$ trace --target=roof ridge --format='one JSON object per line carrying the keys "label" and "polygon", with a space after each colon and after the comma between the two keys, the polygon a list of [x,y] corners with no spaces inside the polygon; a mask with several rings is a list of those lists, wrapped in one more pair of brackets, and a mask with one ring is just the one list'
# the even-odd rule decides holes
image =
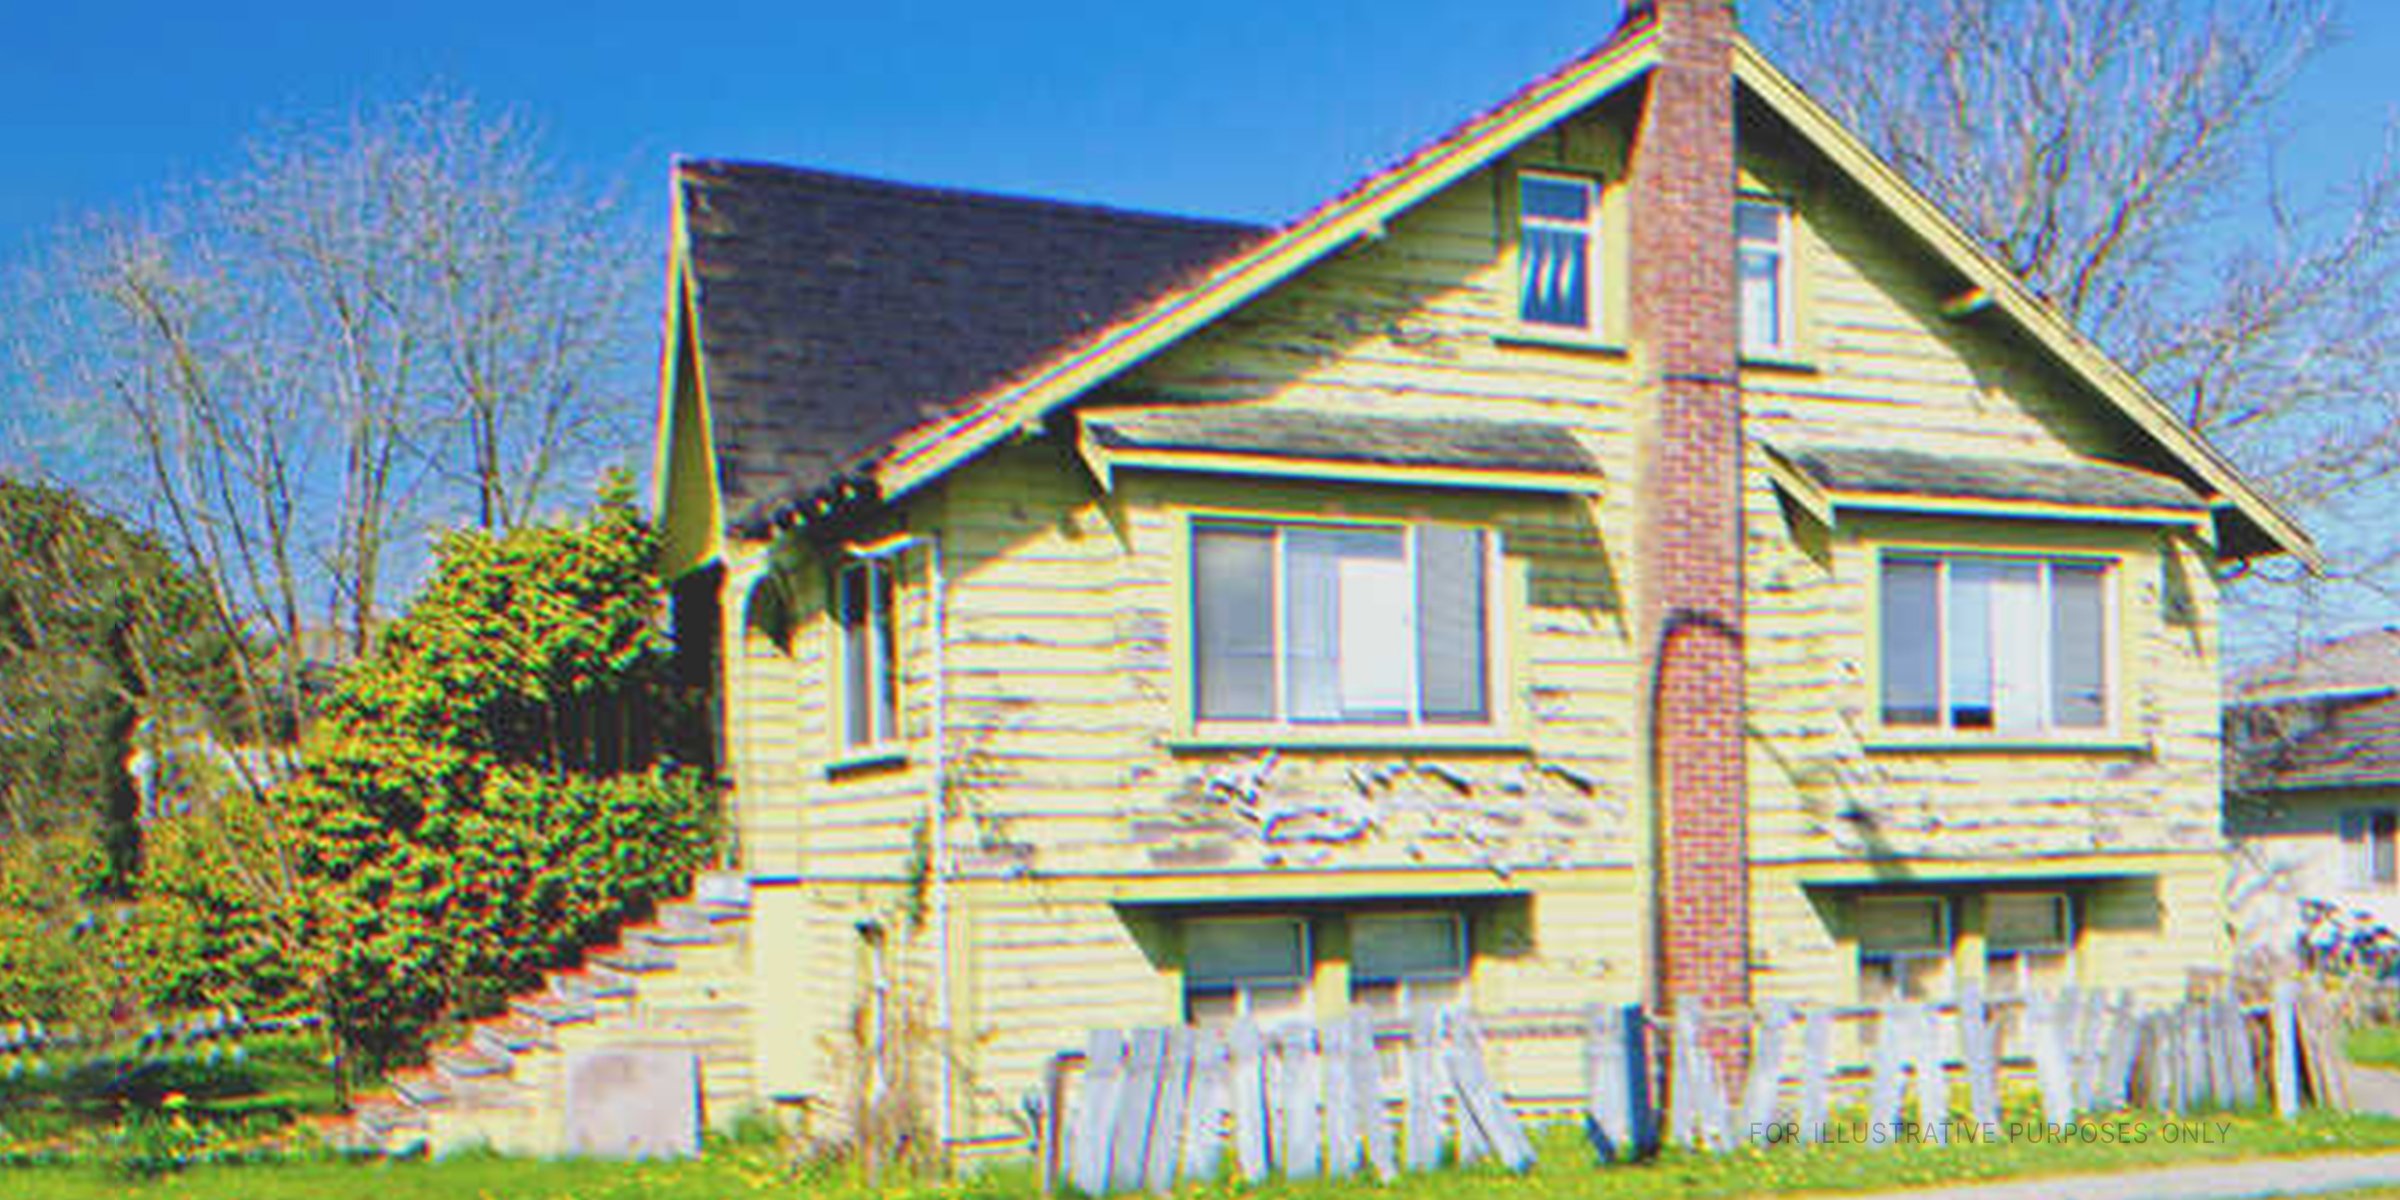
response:
{"label": "roof ridge", "polygon": [[677,156],[671,168],[679,181],[699,173],[744,175],[807,184],[816,188],[837,187],[859,192],[880,192],[919,201],[948,204],[975,203],[1103,218],[1116,222],[1135,221],[1209,229],[1213,231],[1266,233],[1275,227],[1269,223],[1139,208],[1113,203],[908,180],[755,159]]}

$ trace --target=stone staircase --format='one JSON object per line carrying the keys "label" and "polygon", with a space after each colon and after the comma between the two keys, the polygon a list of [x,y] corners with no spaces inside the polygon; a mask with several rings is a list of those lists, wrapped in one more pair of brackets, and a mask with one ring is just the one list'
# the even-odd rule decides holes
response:
{"label": "stone staircase", "polygon": [[588,951],[578,966],[547,972],[543,988],[513,998],[506,1013],[474,1023],[463,1040],[433,1049],[427,1065],[387,1075],[387,1091],[358,1101],[351,1141],[357,1148],[391,1154],[444,1153],[479,1145],[515,1154],[558,1154],[566,1151],[566,1065],[570,1055],[595,1049],[672,1047],[695,1050],[700,1058],[704,1120],[720,1124],[753,1103],[755,1078],[752,1028],[751,907],[747,883],[737,875],[704,875],[690,897],[662,903],[651,921],[622,928],[617,944]]}

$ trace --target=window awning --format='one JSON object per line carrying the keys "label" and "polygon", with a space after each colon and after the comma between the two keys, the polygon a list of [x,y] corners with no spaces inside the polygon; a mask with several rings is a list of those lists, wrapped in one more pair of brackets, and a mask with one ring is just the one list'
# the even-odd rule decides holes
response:
{"label": "window awning", "polygon": [[1775,484],[1794,502],[1830,526],[1841,509],[2131,523],[2207,526],[2214,518],[2211,504],[2177,480],[2130,467],[2091,460],[2021,459],[1945,455],[1895,449],[1784,444],[1764,446]]}
{"label": "window awning", "polygon": [[1603,479],[1599,465],[1577,436],[1565,426],[1528,421],[1400,418],[1254,405],[1199,402],[1083,412],[1079,449],[1104,488],[1113,486],[1114,473],[1129,469],[1295,477],[1433,487],[1579,493],[1599,492]]}

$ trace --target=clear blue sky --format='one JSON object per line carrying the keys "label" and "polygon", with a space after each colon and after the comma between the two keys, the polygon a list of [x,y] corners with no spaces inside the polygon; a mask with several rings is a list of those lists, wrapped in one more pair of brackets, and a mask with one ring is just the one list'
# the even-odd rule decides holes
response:
{"label": "clear blue sky", "polygon": [[[5,0],[0,18],[0,112],[8,112],[7,171],[0,171],[0,256],[18,252],[45,227],[74,212],[120,204],[165,180],[220,168],[263,120],[411,93],[437,81],[539,119],[562,155],[664,199],[664,164],[671,153],[751,157],[1188,212],[1268,219],[1287,215],[1606,34],[1619,0],[1448,1],[1228,0],[1176,5],[1048,0],[917,3],[625,3],[326,3]],[[2400,4],[2352,0],[2350,40],[2322,60],[2298,99],[2303,124],[2289,156],[2303,180],[2373,151],[2384,112],[2399,96]]]}

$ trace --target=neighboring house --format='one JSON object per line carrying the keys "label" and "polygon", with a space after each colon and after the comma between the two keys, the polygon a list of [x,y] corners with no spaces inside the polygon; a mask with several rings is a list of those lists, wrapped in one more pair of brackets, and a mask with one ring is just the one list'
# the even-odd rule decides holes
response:
{"label": "neighboring house", "polygon": [[2331,903],[2346,921],[2400,928],[2400,716],[2400,629],[2377,629],[2321,643],[2238,675],[2231,684],[2227,722],[2227,827],[2237,846],[2232,884],[2236,922],[2244,945],[2280,954],[2292,951],[2304,900]]}
{"label": "neighboring house", "polygon": [[[740,867],[750,879],[756,1094],[838,1109],[856,1062],[842,1049],[911,1006],[937,1046],[925,1065],[931,1121],[956,1149],[1022,1146],[1021,1104],[1051,1056],[1095,1028],[1461,1002],[1492,1012],[1618,1002],[1870,1001],[2084,982],[2164,999],[2227,958],[2216,579],[2224,561],[2314,550],[2288,517],[1738,36],[1723,0],[1660,0],[1637,9],[1603,45],[1277,230],[717,161],[677,165],[659,475],[679,628],[716,692]],[[1581,1065],[1554,1053],[1506,1056],[1503,1081],[1522,1098],[1575,1093]]]}

